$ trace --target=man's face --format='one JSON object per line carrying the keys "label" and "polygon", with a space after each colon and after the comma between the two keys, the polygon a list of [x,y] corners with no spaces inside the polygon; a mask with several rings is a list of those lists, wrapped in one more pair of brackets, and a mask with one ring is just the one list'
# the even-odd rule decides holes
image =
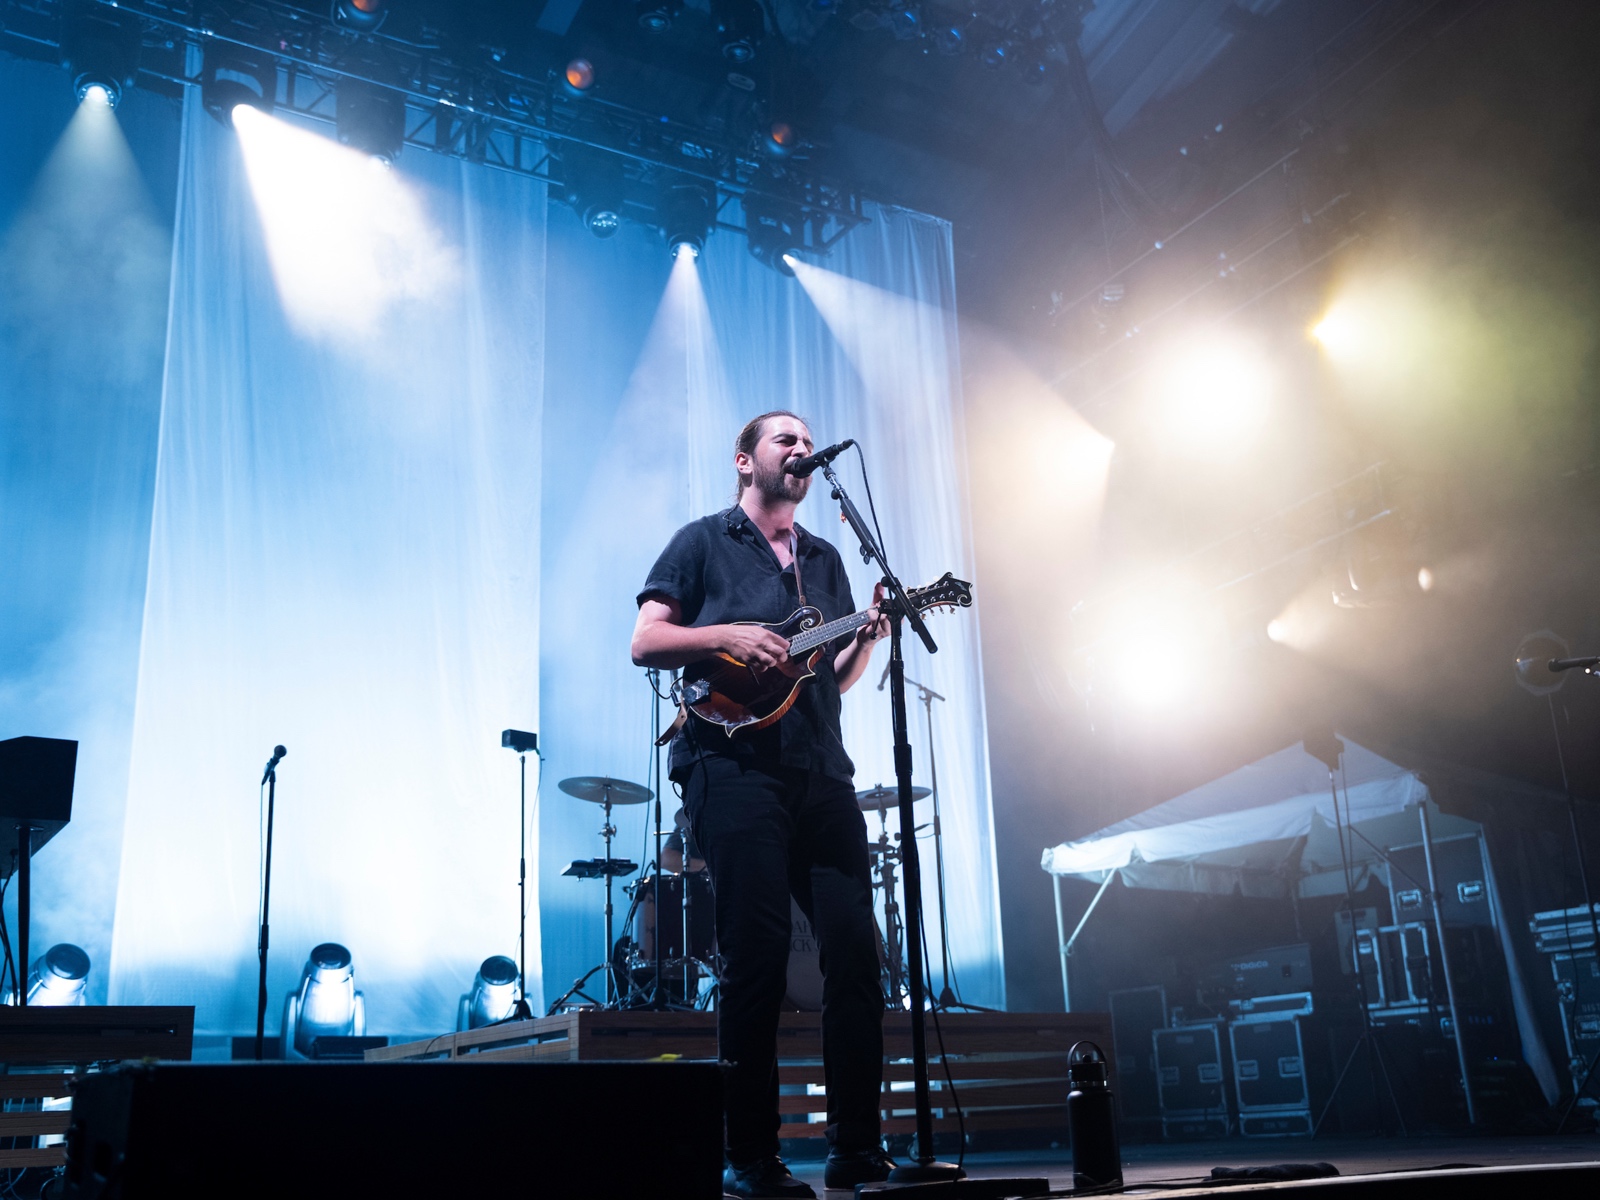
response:
{"label": "man's face", "polygon": [[811,454],[814,448],[810,433],[805,424],[791,417],[775,417],[766,422],[752,456],[736,455],[736,468],[742,473],[748,470],[753,476],[752,485],[768,500],[798,503],[808,493],[811,477],[798,478],[785,472],[785,464]]}

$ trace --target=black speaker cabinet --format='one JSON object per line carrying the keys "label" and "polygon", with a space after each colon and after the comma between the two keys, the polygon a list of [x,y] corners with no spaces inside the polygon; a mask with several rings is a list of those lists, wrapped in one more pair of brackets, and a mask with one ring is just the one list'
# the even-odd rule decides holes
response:
{"label": "black speaker cabinet", "polygon": [[440,1195],[715,1199],[721,1195],[722,1144],[721,1079],[716,1064],[700,1062],[466,1063],[264,1063],[144,1064],[87,1076],[76,1084],[68,1137],[64,1196],[127,1198],[254,1195],[317,1197]]}

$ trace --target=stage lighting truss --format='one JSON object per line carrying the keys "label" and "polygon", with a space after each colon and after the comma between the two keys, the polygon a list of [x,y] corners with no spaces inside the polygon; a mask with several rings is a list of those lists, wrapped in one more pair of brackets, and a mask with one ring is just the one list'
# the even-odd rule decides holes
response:
{"label": "stage lighting truss", "polygon": [[[164,0],[121,0],[116,8],[83,0],[98,13],[110,13],[143,33],[140,81],[171,96],[198,83],[206,109],[227,125],[238,103],[338,125],[341,86],[350,80],[395,93],[404,105],[402,143],[562,185],[559,163],[573,147],[612,154],[624,162],[622,218],[660,229],[667,222],[661,206],[666,179],[695,179],[713,194],[711,227],[746,232],[720,216],[742,210],[730,200],[764,196],[797,205],[803,214],[807,255],[821,255],[865,218],[863,197],[815,167],[793,127],[781,122],[794,140],[787,146],[770,136],[776,127],[757,95],[738,119],[712,129],[700,128],[596,94],[602,89],[575,89],[566,75],[571,56],[552,49],[550,60],[536,70],[520,73],[492,54],[461,61],[436,43],[399,37],[400,21],[380,21],[390,5],[335,4],[320,17],[295,0],[242,0],[201,16],[195,6]],[[4,44],[27,45],[35,55],[62,45],[62,20],[69,0],[6,0]],[[682,10],[681,0],[641,1],[639,15],[660,10],[669,22]],[[744,14],[729,25],[748,39],[763,31]],[[586,53],[598,79],[605,78],[605,63]],[[197,75],[190,66],[198,54],[204,64]]]}
{"label": "stage lighting truss", "polygon": [[61,38],[61,57],[71,73],[74,91],[79,101],[97,98],[114,109],[120,101],[124,90],[132,87],[139,68],[142,45],[142,30],[129,16],[116,10],[80,0],[66,6]]}

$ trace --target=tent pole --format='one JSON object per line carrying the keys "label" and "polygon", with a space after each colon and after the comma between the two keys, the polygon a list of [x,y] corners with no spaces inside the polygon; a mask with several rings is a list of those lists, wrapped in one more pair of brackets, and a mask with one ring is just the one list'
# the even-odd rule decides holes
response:
{"label": "tent pole", "polygon": [[1446,989],[1469,1125],[1476,1126],[1476,1116],[1463,1037],[1450,964],[1432,847],[1431,828],[1425,797],[1418,806],[1419,810],[1429,894],[1431,899],[1437,935],[1441,970],[1445,979]]}
{"label": "tent pole", "polygon": [[[1071,935],[1061,944],[1061,955],[1064,995],[1065,1011],[1071,1012],[1068,973],[1068,963],[1076,941],[1117,873],[1115,869],[1109,871]],[[1061,914],[1059,876],[1055,876],[1056,883],[1058,934],[1065,929]]]}

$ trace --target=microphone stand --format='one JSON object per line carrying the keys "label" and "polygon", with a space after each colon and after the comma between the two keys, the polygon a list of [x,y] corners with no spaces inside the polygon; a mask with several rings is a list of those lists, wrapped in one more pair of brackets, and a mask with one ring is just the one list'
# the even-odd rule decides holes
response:
{"label": "microphone stand", "polygon": [[[269,913],[276,774],[277,752],[264,774],[268,789],[267,820],[265,839],[261,919],[258,941],[259,970],[258,1001],[255,1040],[255,1059],[259,1061],[263,1059],[265,1019],[268,1000],[268,984],[267,980],[269,937]],[[284,1048],[280,1046],[280,1056],[284,1056]]]}
{"label": "microphone stand", "polygon": [[[889,676],[900,826],[913,835],[902,839],[902,872],[909,971],[910,1026],[915,1094],[916,1125],[915,1162],[900,1165],[891,1172],[887,1185],[863,1185],[870,1190],[902,1191],[906,1185],[936,1185],[940,1196],[954,1195],[953,1182],[966,1178],[961,1166],[936,1161],[933,1151],[933,1131],[926,1043],[924,969],[921,922],[922,902],[920,867],[916,843],[912,791],[912,749],[909,741],[901,625],[907,620],[930,655],[938,650],[925,624],[887,560],[883,550],[842,486],[830,463],[821,468],[844,518],[858,537],[863,562],[878,564],[889,599],[890,631]],[[994,1188],[996,1181],[984,1180],[985,1188]]]}

